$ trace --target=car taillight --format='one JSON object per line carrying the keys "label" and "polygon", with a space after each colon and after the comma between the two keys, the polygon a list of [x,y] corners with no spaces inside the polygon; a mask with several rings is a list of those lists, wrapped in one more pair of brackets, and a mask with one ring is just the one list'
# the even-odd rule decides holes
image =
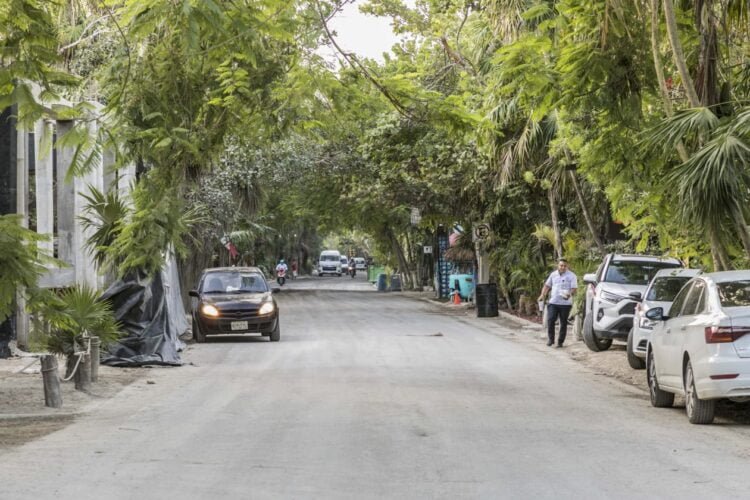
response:
{"label": "car taillight", "polygon": [[750,333],[750,327],[712,326],[714,327],[706,327],[704,331],[705,333],[705,339],[706,343],[726,343],[733,342],[745,335]]}

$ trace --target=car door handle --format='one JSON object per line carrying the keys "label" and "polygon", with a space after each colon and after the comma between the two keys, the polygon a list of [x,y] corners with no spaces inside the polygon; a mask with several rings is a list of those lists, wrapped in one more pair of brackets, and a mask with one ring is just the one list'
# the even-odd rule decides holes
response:
{"label": "car door handle", "polygon": [[671,328],[667,328],[665,331],[665,333],[671,333]]}
{"label": "car door handle", "polygon": [[680,326],[680,331],[684,331],[686,330],[686,326],[682,326],[681,328]]}

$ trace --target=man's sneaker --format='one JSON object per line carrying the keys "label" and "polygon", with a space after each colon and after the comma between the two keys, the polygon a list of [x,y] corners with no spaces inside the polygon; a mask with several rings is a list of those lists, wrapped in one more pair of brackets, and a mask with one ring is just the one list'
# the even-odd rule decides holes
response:
{"label": "man's sneaker", "polygon": [[547,346],[552,346],[554,342],[550,340],[550,341],[547,342]]}

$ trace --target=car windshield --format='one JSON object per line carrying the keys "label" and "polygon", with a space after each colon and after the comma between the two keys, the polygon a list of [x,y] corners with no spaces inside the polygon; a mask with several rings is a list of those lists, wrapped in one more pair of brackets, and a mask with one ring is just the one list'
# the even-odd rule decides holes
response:
{"label": "car windshield", "polygon": [[258,293],[267,292],[268,288],[265,280],[259,273],[227,272],[214,272],[207,275],[204,280],[202,286],[202,292],[219,294],[224,293]]}
{"label": "car windshield", "polygon": [[750,280],[742,280],[740,281],[736,281],[719,283],[717,284],[720,302],[723,307],[737,307],[750,306]]}
{"label": "car windshield", "polygon": [[612,261],[609,266],[604,281],[612,283],[638,285],[647,285],[658,271],[662,269],[681,267],[677,264],[664,262],[622,261]]}
{"label": "car windshield", "polygon": [[688,277],[665,277],[661,278],[656,278],[645,300],[672,302],[677,294],[685,283],[691,279]]}
{"label": "car windshield", "polygon": [[322,255],[320,260],[323,261],[332,261],[337,262],[341,259],[338,256],[334,255]]}

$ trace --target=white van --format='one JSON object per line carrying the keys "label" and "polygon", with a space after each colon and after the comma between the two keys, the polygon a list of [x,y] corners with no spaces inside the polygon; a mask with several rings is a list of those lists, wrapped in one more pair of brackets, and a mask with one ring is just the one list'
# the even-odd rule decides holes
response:
{"label": "white van", "polygon": [[321,277],[326,274],[335,274],[338,276],[342,276],[341,257],[340,251],[335,250],[326,250],[321,252],[318,263],[318,273]]}

